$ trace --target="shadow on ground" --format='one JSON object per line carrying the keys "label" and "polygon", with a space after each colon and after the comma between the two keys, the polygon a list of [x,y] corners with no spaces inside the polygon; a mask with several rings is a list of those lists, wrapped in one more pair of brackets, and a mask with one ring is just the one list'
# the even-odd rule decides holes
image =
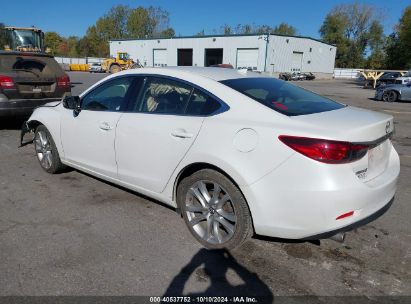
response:
{"label": "shadow on ground", "polygon": [[[164,296],[188,296],[192,297],[211,296],[215,297],[221,296],[225,297],[236,296],[242,296],[263,297],[265,302],[270,303],[273,301],[273,294],[267,285],[261,280],[257,274],[250,271],[245,267],[236,261],[236,259],[226,250],[212,250],[200,249],[187,265],[183,267],[179,274],[173,279],[165,293]],[[183,292],[190,278],[192,278],[199,283],[208,286],[203,292],[187,293]]]}

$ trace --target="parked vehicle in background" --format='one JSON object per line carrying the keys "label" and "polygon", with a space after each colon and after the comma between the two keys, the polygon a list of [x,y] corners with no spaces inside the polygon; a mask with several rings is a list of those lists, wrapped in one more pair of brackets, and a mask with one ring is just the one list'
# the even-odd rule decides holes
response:
{"label": "parked vehicle in background", "polygon": [[104,69],[103,71],[101,63],[90,63],[89,66],[89,72],[92,73],[97,73],[104,72]]}
{"label": "parked vehicle in background", "polygon": [[404,84],[394,84],[385,86],[381,86],[377,88],[375,94],[375,98],[376,100],[380,100],[388,102],[403,101],[411,101],[411,81]]}
{"label": "parked vehicle in background", "polygon": [[212,65],[209,67],[215,67],[226,68],[233,69],[234,67],[230,64],[215,64],[217,65]]}
{"label": "parked vehicle in background", "polygon": [[377,80],[376,85],[376,87],[378,87],[382,85],[393,84],[395,83],[395,81],[397,78],[402,76],[403,75],[399,72],[388,72],[384,74]]}
{"label": "parked vehicle in background", "polygon": [[280,73],[279,75],[279,79],[287,81],[294,81],[309,80],[313,80],[315,79],[315,75],[312,73],[311,72],[307,73],[294,72],[292,73],[284,72],[286,73]]}
{"label": "parked vehicle in background", "polygon": [[407,73],[400,77],[399,77],[395,80],[395,84],[402,84],[404,85],[410,82],[411,82],[411,71],[408,71]]}
{"label": "parked vehicle in background", "polygon": [[35,134],[34,146],[41,168],[50,173],[55,173],[67,165],[146,195],[180,210],[190,232],[206,248],[233,248],[241,244],[255,233],[266,236],[297,239],[317,239],[331,237],[365,224],[383,214],[392,204],[400,169],[399,158],[390,140],[394,125],[392,116],[344,105],[280,80],[256,73],[222,68],[172,67],[134,69],[106,77],[79,96],[66,97],[61,104],[55,103],[53,108],[38,108],[31,117],[22,131],[32,130]]}
{"label": "parked vehicle in background", "polygon": [[315,75],[313,73],[309,72],[310,73],[303,73],[304,77],[305,75],[305,80],[313,80],[315,79]]}
{"label": "parked vehicle in background", "polygon": [[116,57],[112,57],[105,59],[104,60],[102,64],[102,68],[104,72],[112,73],[116,73],[125,70],[133,68],[133,67],[135,63],[130,57],[130,55],[126,52],[117,52]]}
{"label": "parked vehicle in background", "polygon": [[279,74],[279,79],[286,81],[290,81],[291,79],[291,74],[286,72],[282,73]]}
{"label": "parked vehicle in background", "polygon": [[10,27],[0,28],[0,35],[1,41],[0,50],[0,116],[25,115],[29,114],[37,106],[55,100],[59,100],[66,94],[71,92],[70,80],[59,65],[52,56],[45,53],[44,44],[44,34],[40,29],[34,28]]}
{"label": "parked vehicle in background", "polygon": [[0,51],[0,116],[25,115],[30,114],[35,107],[42,105],[48,102],[61,100],[64,95],[70,94],[71,90],[71,85],[69,77],[51,55],[36,53],[27,53],[8,51]]}

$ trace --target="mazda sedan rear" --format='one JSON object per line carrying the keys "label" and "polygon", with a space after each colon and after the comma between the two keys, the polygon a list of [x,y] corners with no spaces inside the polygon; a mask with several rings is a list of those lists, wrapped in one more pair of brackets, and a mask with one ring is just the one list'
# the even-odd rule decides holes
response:
{"label": "mazda sedan rear", "polygon": [[78,97],[67,97],[61,105],[36,110],[28,122],[26,129],[35,131],[35,147],[41,166],[52,174],[67,165],[144,194],[174,207],[181,212],[189,230],[200,243],[209,248],[234,248],[254,234],[291,239],[316,239],[329,237],[367,223],[385,212],[392,204],[400,168],[399,157],[390,140],[393,133],[393,117],[384,114],[344,105],[305,90],[283,81],[253,73],[219,68],[144,68],[122,72],[105,78]]}

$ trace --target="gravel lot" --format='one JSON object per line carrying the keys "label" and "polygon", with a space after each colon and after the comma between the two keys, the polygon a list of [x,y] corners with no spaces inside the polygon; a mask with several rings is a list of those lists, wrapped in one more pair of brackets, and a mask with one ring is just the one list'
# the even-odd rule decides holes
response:
{"label": "gravel lot", "polygon": [[[289,242],[263,238],[253,239],[234,252],[211,252],[201,248],[189,233],[183,222],[173,210],[157,202],[74,170],[55,175],[46,174],[38,164],[31,145],[17,149],[21,119],[12,119],[0,122],[0,295],[145,295],[158,296],[166,294],[225,295],[229,294],[278,296],[283,295],[365,295],[370,296],[393,295],[411,295],[411,213],[411,103],[390,104],[372,101],[374,91],[364,89],[353,81],[325,81],[299,82],[295,83],[341,102],[388,113],[395,117],[396,136],[393,141],[401,156],[401,174],[395,203],[385,215],[374,222],[348,234],[345,245],[329,240],[318,242]],[[69,73],[74,85],[73,93],[77,94],[104,76],[103,74]]]}

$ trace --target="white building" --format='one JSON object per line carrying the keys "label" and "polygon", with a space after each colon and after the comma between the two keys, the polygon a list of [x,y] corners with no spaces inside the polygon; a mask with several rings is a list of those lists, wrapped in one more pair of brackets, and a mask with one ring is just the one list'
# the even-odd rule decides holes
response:
{"label": "white building", "polygon": [[128,52],[134,60],[139,60],[143,66],[177,66],[181,65],[198,66],[209,66],[215,64],[230,64],[237,68],[249,68],[258,71],[276,74],[283,72],[313,72],[319,77],[332,77],[335,61],[336,47],[309,37],[287,36],[267,34],[254,34],[250,35],[236,35],[226,36],[220,35],[188,37],[112,40],[110,42],[110,53],[112,57],[118,52]]}

